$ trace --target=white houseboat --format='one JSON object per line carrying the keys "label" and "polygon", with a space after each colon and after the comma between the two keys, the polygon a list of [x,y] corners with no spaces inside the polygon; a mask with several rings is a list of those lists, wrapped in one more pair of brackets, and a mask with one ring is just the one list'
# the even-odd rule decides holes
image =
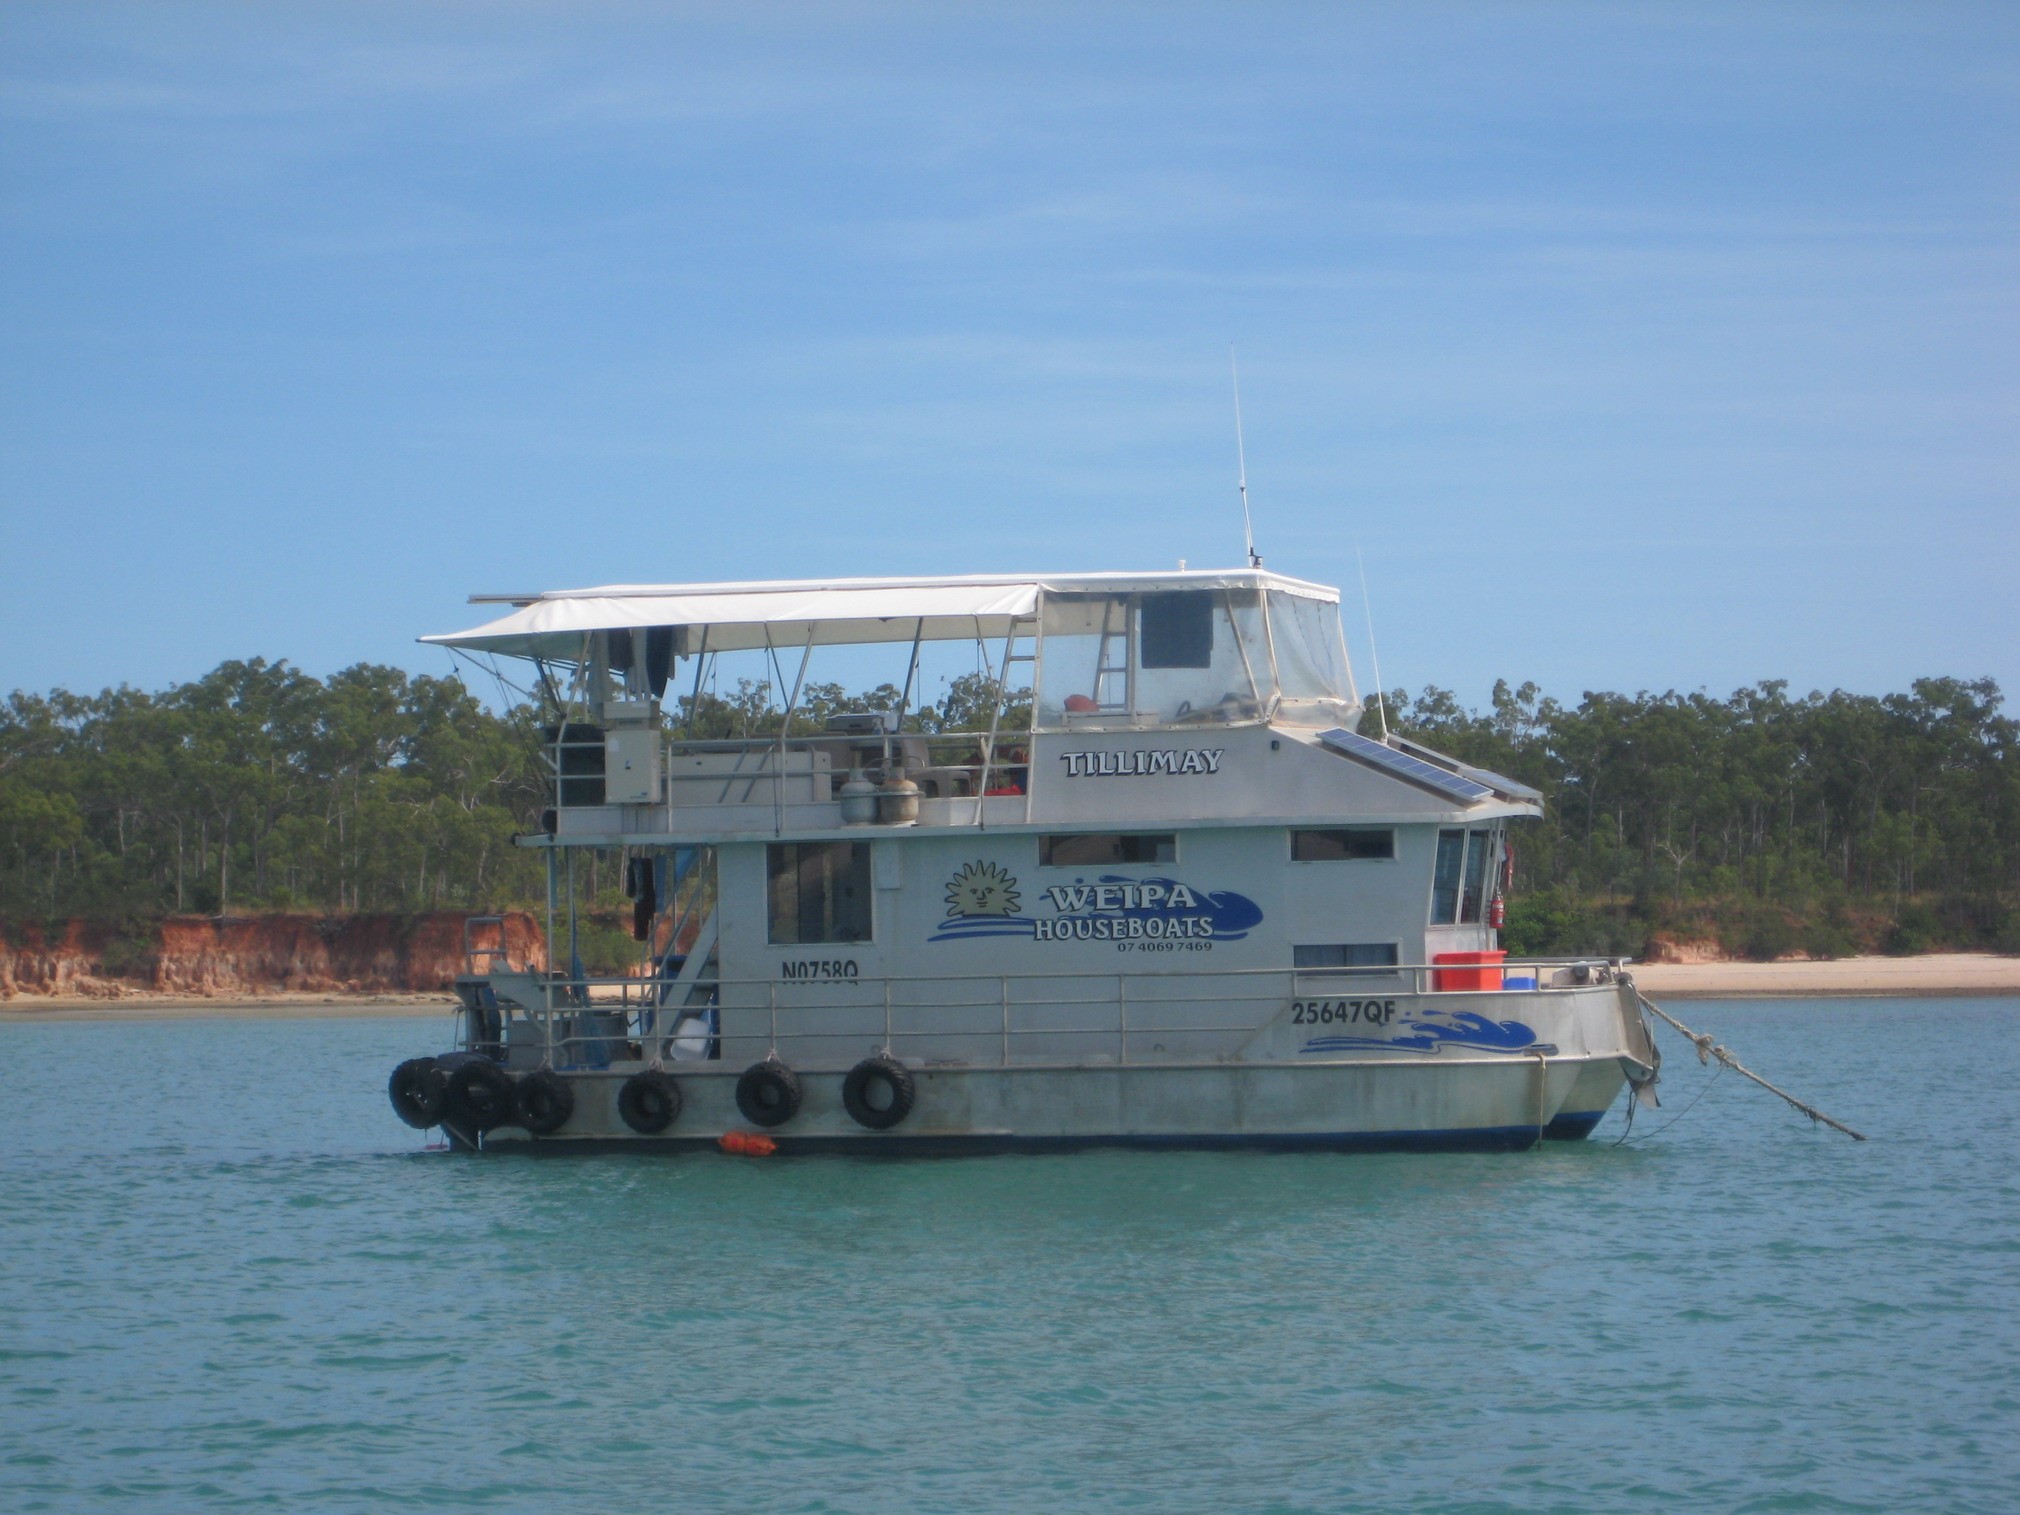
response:
{"label": "white houseboat", "polygon": [[[781,1150],[989,1150],[1092,1146],[1513,1149],[1587,1135],[1626,1085],[1651,1082],[1658,1058],[1631,985],[1615,960],[1506,962],[1495,944],[1512,872],[1510,825],[1541,812],[1536,791],[1400,739],[1365,736],[1333,589],[1253,568],[1227,571],[619,586],[487,599],[514,608],[489,624],[424,641],[527,661],[548,722],[541,737],[554,800],[530,846],[547,855],[551,968],[505,962],[474,922],[458,1049],[396,1069],[390,1094],[401,1117],[470,1149],[734,1144],[760,1135]],[[720,657],[756,655],[777,671],[775,729],[743,740],[705,739],[683,727]],[[623,976],[586,975],[570,947],[589,850],[627,881],[639,958]],[[995,707],[969,731],[915,730],[922,654],[951,641],[973,647]],[[802,714],[810,659],[888,657],[896,708]]]}

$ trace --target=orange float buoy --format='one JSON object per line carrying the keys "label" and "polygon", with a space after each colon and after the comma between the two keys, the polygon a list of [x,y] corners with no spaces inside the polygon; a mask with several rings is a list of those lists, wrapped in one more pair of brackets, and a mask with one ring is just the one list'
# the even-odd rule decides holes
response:
{"label": "orange float buoy", "polygon": [[769,1156],[777,1152],[777,1143],[772,1139],[762,1135],[731,1130],[722,1134],[718,1139],[720,1150],[731,1154],[755,1156]]}

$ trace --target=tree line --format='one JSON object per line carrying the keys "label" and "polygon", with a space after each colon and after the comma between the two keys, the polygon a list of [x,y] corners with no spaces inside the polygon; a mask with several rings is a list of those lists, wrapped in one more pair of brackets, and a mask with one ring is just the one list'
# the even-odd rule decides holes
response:
{"label": "tree line", "polygon": [[[1511,903],[1509,945],[1518,950],[1639,951],[1652,931],[1715,940],[1729,951],[1760,958],[1801,951],[1824,957],[1871,949],[1911,952],[1938,947],[2020,949],[2020,724],[2000,713],[2003,698],[1994,680],[1916,679],[1908,692],[1869,697],[1838,691],[1791,697],[1786,681],[1765,681],[1729,695],[1585,693],[1575,706],[1544,696],[1535,684],[1495,684],[1489,709],[1469,712],[1446,690],[1394,691],[1386,701],[1389,726],[1464,761],[1505,773],[1544,792],[1547,814],[1542,824],[1518,827],[1518,886]],[[1361,730],[1374,729],[1382,714],[1371,710]]]}
{"label": "tree line", "polygon": [[[1363,719],[1538,788],[1545,796],[1546,818],[1517,828],[1518,872],[1507,937],[1522,951],[1639,951],[1651,932],[1702,936],[1749,955],[1971,945],[2020,950],[2020,731],[1992,680],[1925,679],[1903,694],[1790,693],[1784,681],[1761,682],[1730,695],[1585,693],[1574,705],[1498,682],[1487,710],[1468,710],[1445,690],[1393,691]],[[14,693],[0,707],[0,914],[7,918],[498,907],[536,903],[545,890],[540,858],[511,844],[552,801],[539,752],[541,715],[529,704],[491,711],[460,681],[364,663],[319,680],[285,663],[250,659],[151,695],[125,686],[95,695]],[[744,680],[732,690],[671,697],[674,720],[696,737],[773,735],[786,719],[769,684]],[[985,729],[995,689],[985,675],[968,674],[904,716],[907,729],[926,732]],[[791,727],[811,731],[836,711],[907,704],[890,684],[862,694],[818,683],[802,691]],[[1004,722],[1009,730],[1029,724],[1028,693]]]}
{"label": "tree line", "polygon": [[[0,918],[146,917],[169,913],[233,914],[269,910],[350,912],[523,905],[544,900],[544,862],[511,840],[536,828],[553,795],[540,752],[542,718],[531,704],[488,710],[458,678],[412,675],[385,665],[359,664],[319,681],[284,662],[229,661],[200,679],[152,694],[123,686],[94,695],[12,693],[0,707]],[[701,690],[669,702],[682,729],[700,739],[776,734],[787,718],[767,681],[740,680],[727,694]],[[906,728],[927,732],[985,727],[995,688],[972,673],[951,681],[938,701],[907,710]],[[794,732],[818,731],[829,714],[842,709],[898,709],[905,701],[894,685],[852,696],[834,683],[804,688],[790,721]]]}

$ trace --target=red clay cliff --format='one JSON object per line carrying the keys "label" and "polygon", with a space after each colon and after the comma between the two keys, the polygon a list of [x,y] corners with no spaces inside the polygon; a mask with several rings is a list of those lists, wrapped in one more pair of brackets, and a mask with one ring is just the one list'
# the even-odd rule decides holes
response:
{"label": "red clay cliff", "polygon": [[[0,924],[0,1000],[20,994],[114,998],[138,991],[197,997],[248,995],[277,992],[370,993],[447,991],[464,968],[464,912],[431,912],[408,915],[375,914],[332,917],[298,914],[227,917],[173,916],[138,932],[101,921],[70,920],[51,930],[38,923]],[[504,947],[511,966],[545,968],[547,950],[534,917],[520,910],[504,916]],[[498,926],[479,926],[473,939],[482,946],[498,945]],[[479,969],[494,966],[491,958],[478,958]]]}

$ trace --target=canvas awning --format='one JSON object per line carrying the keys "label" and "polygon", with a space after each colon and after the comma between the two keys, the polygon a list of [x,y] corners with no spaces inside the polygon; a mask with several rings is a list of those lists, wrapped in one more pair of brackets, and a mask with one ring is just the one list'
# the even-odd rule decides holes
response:
{"label": "canvas awning", "polygon": [[582,657],[592,633],[658,627],[685,628],[677,650],[690,655],[705,646],[710,651],[825,645],[931,640],[1001,639],[1015,619],[1032,615],[1042,591],[1085,593],[1236,587],[1266,588],[1310,598],[1336,599],[1332,590],[1256,570],[1011,577],[980,576],[943,579],[896,579],[679,585],[616,585],[522,596],[480,597],[518,605],[509,615],[465,631],[425,636],[420,641],[454,648],[571,661]]}
{"label": "canvas awning", "polygon": [[1031,615],[1037,603],[1037,583],[959,585],[913,588],[804,588],[735,592],[597,594],[593,591],[539,599],[495,621],[462,632],[422,637],[424,642],[471,650],[569,660],[582,655],[585,633],[654,627],[689,627],[682,652],[696,652],[706,627],[708,651],[804,646],[810,637],[816,645],[909,641],[921,633],[926,640],[1003,638],[1013,618]]}

